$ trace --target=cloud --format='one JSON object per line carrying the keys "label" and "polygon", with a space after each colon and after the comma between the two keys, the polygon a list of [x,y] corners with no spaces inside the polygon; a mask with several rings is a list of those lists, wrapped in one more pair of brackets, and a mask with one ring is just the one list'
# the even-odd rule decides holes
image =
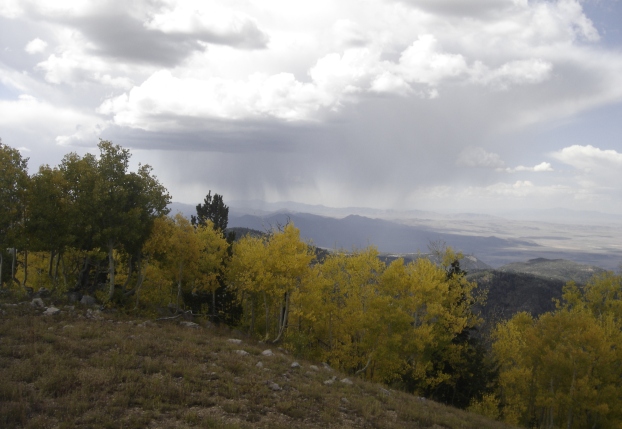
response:
{"label": "cloud", "polygon": [[[87,1],[8,0],[0,4],[0,37],[6,45],[0,53],[0,118],[3,136],[31,149],[34,160],[45,141],[50,152],[95,145],[99,136],[134,148],[165,177],[172,194],[193,203],[204,195],[206,183],[220,185],[229,198],[289,199],[334,205],[429,204],[450,208],[477,200],[476,208],[507,206],[513,201],[570,204],[578,195],[591,201],[619,200],[619,153],[583,146],[558,146],[569,139],[567,124],[585,120],[586,136],[595,122],[584,118],[615,116],[610,108],[622,105],[622,54],[599,40],[599,32],[578,1],[476,0],[373,0],[368,2],[318,0],[312,4],[266,0],[261,3],[187,0]],[[599,133],[600,147],[617,139]],[[23,48],[38,39],[49,45],[32,45],[30,53]]]}
{"label": "cloud", "polygon": [[516,85],[537,84],[549,79],[553,68],[552,63],[537,59],[528,59],[508,62],[497,68],[492,70],[480,62],[477,62],[470,71],[471,78],[474,82],[485,85],[504,90]]}
{"label": "cloud", "polygon": [[547,162],[543,162],[533,167],[527,167],[522,165],[512,168],[502,168],[498,171],[504,171],[509,173],[522,172],[553,172],[554,170],[551,164]]}
{"label": "cloud", "polygon": [[[0,126],[5,129],[18,125],[40,138],[45,135],[51,140],[60,143],[80,143],[96,141],[101,132],[103,121],[99,118],[71,109],[58,107],[37,99],[29,95],[23,94],[16,100],[0,100]],[[79,134],[82,138],[78,139]]]}
{"label": "cloud", "polygon": [[503,167],[504,163],[498,154],[486,151],[486,150],[480,147],[466,147],[459,155],[455,164],[470,167],[497,168]]}
{"label": "cloud", "polygon": [[619,175],[622,170],[622,153],[612,150],[602,150],[591,145],[582,146],[580,145],[574,145],[566,147],[559,151],[552,153],[552,156],[560,161],[586,173],[593,173],[597,174],[606,171],[616,171]]}
{"label": "cloud", "polygon": [[132,87],[132,81],[129,77],[123,76],[113,76],[108,72],[115,68],[108,63],[110,62],[97,58],[93,58],[78,51],[66,50],[58,55],[54,54],[50,55],[46,60],[37,64],[36,68],[44,72],[46,80],[51,83],[58,84],[68,84],[73,86],[85,83],[95,83],[114,88],[128,89]]}
{"label": "cloud", "polygon": [[39,38],[35,38],[28,43],[25,48],[25,51],[30,54],[35,54],[39,53],[44,52],[47,47],[48,43],[44,41]]}
{"label": "cloud", "polygon": [[206,43],[212,43],[247,49],[261,49],[266,47],[269,41],[269,36],[261,30],[253,19],[243,14],[237,13],[229,8],[203,2],[188,1],[180,2],[166,2],[168,7],[151,16],[149,20],[143,24],[146,29],[159,31],[169,35],[182,35],[194,37]]}

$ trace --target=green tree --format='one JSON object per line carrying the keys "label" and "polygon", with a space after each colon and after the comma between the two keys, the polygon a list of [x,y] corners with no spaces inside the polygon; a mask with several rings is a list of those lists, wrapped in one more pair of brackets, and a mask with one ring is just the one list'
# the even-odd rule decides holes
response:
{"label": "green tree", "polygon": [[114,251],[117,247],[121,247],[130,252],[134,253],[139,251],[149,236],[155,219],[168,212],[167,206],[171,199],[165,189],[152,174],[150,166],[140,166],[138,173],[129,173],[129,167],[130,151],[118,145],[114,145],[108,141],[101,141],[98,145],[100,154],[97,165],[97,179],[95,183],[94,198],[97,207],[96,222],[97,233],[96,238],[98,244],[107,251],[109,264],[109,283],[108,300],[112,299],[115,291],[115,264]]}
{"label": "green tree", "polygon": [[26,226],[30,244],[30,250],[49,252],[50,256],[47,274],[52,284],[57,285],[59,266],[63,251],[67,246],[71,245],[70,228],[72,220],[70,216],[68,196],[68,184],[62,172],[57,168],[53,169],[47,165],[42,165],[37,173],[31,177],[28,193],[28,215]]}
{"label": "green tree", "polygon": [[0,288],[6,275],[1,271],[4,266],[4,249],[12,248],[11,280],[15,280],[16,247],[25,245],[23,229],[24,225],[26,205],[26,194],[29,178],[27,171],[28,159],[23,158],[18,150],[5,145],[0,139],[0,249],[3,250],[0,254]]}
{"label": "green tree", "polygon": [[204,199],[203,204],[198,204],[196,207],[197,216],[191,215],[191,222],[193,226],[204,225],[210,220],[213,228],[224,233],[228,224],[229,207],[224,204],[223,197],[217,193],[212,197],[210,190]]}

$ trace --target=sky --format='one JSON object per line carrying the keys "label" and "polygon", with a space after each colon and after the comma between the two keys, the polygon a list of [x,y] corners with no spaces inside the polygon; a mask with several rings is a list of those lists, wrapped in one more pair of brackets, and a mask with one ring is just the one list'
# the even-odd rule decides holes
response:
{"label": "sky", "polygon": [[6,144],[21,150],[34,174],[40,164],[57,165],[67,152],[96,153],[100,137],[131,149],[133,164],[150,164],[175,201],[196,204],[211,190],[224,196],[225,202],[235,200],[291,201],[329,206],[486,213],[561,208],[622,214],[622,0],[318,0],[311,2],[276,0],[134,0],[69,1],[3,0],[0,4],[0,138]]}

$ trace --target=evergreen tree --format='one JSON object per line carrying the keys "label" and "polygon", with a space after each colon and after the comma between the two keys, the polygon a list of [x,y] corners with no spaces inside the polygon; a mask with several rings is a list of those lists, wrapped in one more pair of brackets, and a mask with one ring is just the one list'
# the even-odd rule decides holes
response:
{"label": "evergreen tree", "polygon": [[206,224],[208,220],[211,221],[214,229],[224,232],[227,228],[228,222],[229,207],[224,204],[222,195],[217,194],[211,195],[211,189],[204,199],[204,203],[196,205],[197,216],[191,215],[191,222],[193,226],[204,225]]}

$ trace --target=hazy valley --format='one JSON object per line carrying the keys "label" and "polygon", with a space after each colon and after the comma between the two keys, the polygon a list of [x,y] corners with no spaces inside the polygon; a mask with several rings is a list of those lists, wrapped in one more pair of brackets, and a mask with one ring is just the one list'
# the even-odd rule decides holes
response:
{"label": "hazy valley", "polygon": [[[474,255],[479,260],[495,268],[514,262],[524,262],[534,258],[562,259],[597,266],[607,270],[617,270],[622,260],[622,219],[607,214],[594,212],[550,211],[514,213],[515,218],[469,213],[445,214],[420,211],[393,211],[359,208],[333,208],[292,203],[266,203],[255,201],[234,201],[230,203],[231,211],[228,227],[243,227],[264,231],[291,221],[300,229],[302,237],[317,246],[329,249],[360,249],[374,244],[380,252],[397,254],[426,253],[430,242],[441,241],[466,255]],[[187,216],[195,212],[194,205],[172,203],[172,212],[180,211]]]}

